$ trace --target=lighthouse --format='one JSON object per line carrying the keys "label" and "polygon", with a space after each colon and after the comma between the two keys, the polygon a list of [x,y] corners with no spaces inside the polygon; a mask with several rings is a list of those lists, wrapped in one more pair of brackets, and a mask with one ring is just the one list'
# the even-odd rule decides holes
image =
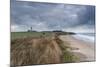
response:
{"label": "lighthouse", "polygon": [[30,27],[30,31],[32,32],[32,27]]}

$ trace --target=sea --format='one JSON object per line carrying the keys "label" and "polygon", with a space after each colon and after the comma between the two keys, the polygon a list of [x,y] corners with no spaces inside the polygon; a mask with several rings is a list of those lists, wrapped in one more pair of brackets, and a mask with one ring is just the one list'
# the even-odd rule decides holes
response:
{"label": "sea", "polygon": [[94,33],[77,33],[74,35],[72,36],[76,38],[76,39],[83,40],[89,42],[93,42],[94,43],[96,38],[96,34]]}

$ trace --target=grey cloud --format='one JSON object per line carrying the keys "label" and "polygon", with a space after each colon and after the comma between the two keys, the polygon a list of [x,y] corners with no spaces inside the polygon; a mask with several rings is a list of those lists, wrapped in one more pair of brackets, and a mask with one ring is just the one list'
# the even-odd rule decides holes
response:
{"label": "grey cloud", "polygon": [[[49,30],[60,29],[64,29],[74,27],[80,26],[85,24],[87,28],[88,27],[93,27],[89,29],[95,28],[94,27],[95,23],[95,6],[83,5],[77,5],[61,4],[57,4],[45,3],[29,2],[11,2],[11,25],[23,25],[27,27],[32,26],[34,27],[34,29],[38,30],[42,29],[40,30]],[[24,29],[25,28],[21,29],[24,30]],[[39,24],[41,25],[38,25]]]}

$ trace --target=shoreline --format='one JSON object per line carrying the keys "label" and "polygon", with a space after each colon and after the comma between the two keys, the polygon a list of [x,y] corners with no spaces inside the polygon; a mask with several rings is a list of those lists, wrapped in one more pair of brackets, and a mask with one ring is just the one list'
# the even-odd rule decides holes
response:
{"label": "shoreline", "polygon": [[68,45],[72,48],[75,48],[71,50],[72,53],[80,58],[79,62],[86,61],[95,61],[95,43],[89,42],[84,41],[80,39],[80,40],[70,35],[61,35],[60,38],[63,42],[64,40],[65,46],[67,42],[68,43],[71,45]]}

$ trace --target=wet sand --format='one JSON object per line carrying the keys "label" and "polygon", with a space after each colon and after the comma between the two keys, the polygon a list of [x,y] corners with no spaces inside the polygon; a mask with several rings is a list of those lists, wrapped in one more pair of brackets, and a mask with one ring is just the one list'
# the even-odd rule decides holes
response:
{"label": "wet sand", "polygon": [[66,46],[68,42],[69,44],[69,46],[74,49],[71,49],[71,52],[75,53],[73,54],[79,57],[80,58],[79,62],[88,61],[95,61],[95,44],[91,42],[86,41],[88,42],[81,40],[77,39],[74,37],[70,35],[62,35],[61,34],[60,39],[64,41],[64,42]]}

